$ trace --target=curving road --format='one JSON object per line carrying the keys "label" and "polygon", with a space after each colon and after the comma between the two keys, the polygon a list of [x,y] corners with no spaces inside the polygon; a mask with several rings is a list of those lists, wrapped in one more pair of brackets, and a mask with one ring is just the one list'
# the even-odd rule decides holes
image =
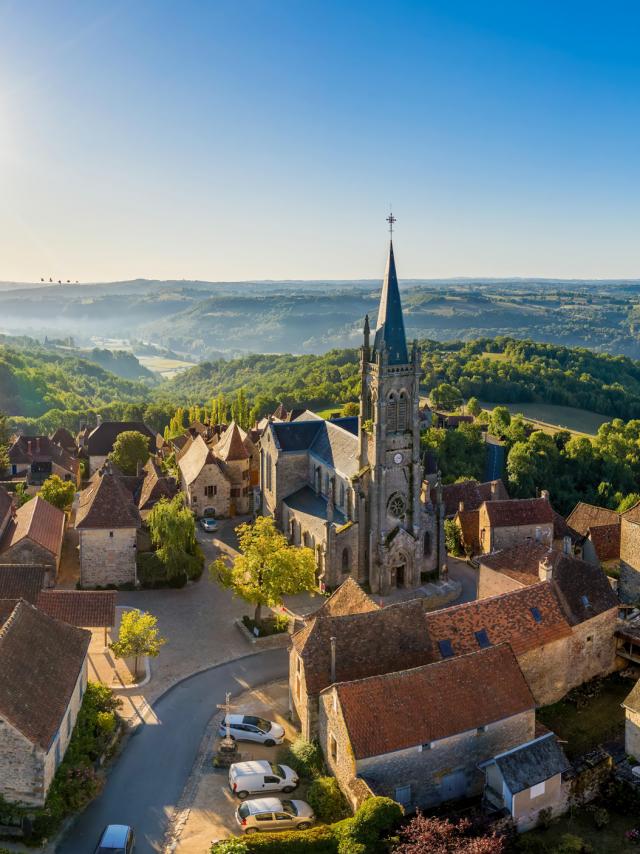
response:
{"label": "curving road", "polygon": [[235,695],[266,682],[287,677],[288,671],[288,652],[282,648],[255,654],[211,668],[180,683],[161,697],[152,708],[158,721],[142,725],[132,737],[109,774],[104,791],[82,814],[56,849],[56,854],[92,854],[103,826],[110,823],[130,824],[136,828],[136,854],[149,854],[160,851],[170,812],[179,800],[195,759],[205,729],[218,703],[223,703],[227,690]]}

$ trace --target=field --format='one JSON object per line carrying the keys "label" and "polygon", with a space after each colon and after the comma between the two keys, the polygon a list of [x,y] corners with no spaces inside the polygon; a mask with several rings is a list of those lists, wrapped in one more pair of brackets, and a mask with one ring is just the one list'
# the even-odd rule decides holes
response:
{"label": "field", "polygon": [[188,368],[192,367],[194,363],[181,360],[168,358],[156,355],[152,356],[142,356],[136,356],[141,365],[149,370],[159,374],[166,379],[170,379]]}
{"label": "field", "polygon": [[592,436],[596,434],[600,425],[611,420],[614,416],[608,417],[587,410],[550,404],[538,403],[491,403],[481,402],[482,407],[489,410],[499,405],[506,406],[512,414],[520,413],[527,420],[543,428],[563,428],[575,433]]}

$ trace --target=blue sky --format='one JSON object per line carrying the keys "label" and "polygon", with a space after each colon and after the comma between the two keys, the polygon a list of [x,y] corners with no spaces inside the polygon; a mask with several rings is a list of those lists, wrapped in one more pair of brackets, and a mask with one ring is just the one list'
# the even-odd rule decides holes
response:
{"label": "blue sky", "polygon": [[0,0],[0,280],[33,280],[43,276],[97,281],[135,277],[229,279],[381,277],[386,253],[384,219],[391,201],[397,221],[396,251],[400,277],[485,276],[640,277],[640,6],[635,2],[504,2],[452,0],[392,3],[321,0],[200,0],[109,0]]}

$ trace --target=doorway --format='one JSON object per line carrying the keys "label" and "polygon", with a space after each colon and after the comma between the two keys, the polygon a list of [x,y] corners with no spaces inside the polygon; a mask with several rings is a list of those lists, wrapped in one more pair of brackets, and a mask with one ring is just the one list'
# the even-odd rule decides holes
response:
{"label": "doorway", "polygon": [[401,588],[405,587],[405,564],[403,563],[395,566],[395,573],[396,587]]}

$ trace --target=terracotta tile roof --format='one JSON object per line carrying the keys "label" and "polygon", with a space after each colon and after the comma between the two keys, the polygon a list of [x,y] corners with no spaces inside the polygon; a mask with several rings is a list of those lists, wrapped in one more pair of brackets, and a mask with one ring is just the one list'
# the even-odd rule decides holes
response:
{"label": "terracotta tile roof", "polygon": [[45,436],[30,437],[26,435],[17,437],[9,450],[9,459],[12,464],[31,464],[35,462],[52,462],[76,477],[79,471],[80,463],[78,459],[70,454],[66,449]]}
{"label": "terracotta tile roof", "polygon": [[228,479],[227,475],[220,460],[217,459],[204,441],[202,437],[198,436],[189,446],[183,454],[179,457],[178,465],[186,484],[189,485],[195,481],[205,466],[210,465],[216,465]]}
{"label": "terracotta tile roof", "polygon": [[37,608],[51,617],[72,625],[85,628],[111,627],[115,625],[116,591],[80,591],[56,589],[40,590],[36,603]]}
{"label": "terracotta tile roof", "polygon": [[621,533],[621,525],[619,521],[617,523],[606,525],[599,525],[589,529],[589,537],[595,549],[598,559],[602,561],[619,559],[620,555]]}
{"label": "terracotta tile roof", "polygon": [[141,433],[149,438],[149,450],[153,453],[156,449],[156,433],[140,421],[104,421],[93,429],[87,439],[87,448],[89,456],[106,456],[111,453],[115,441],[121,432],[137,432]]}
{"label": "terracotta tile roof", "polygon": [[553,517],[552,508],[547,498],[534,498],[532,499],[515,499],[504,501],[490,501],[484,503],[491,527],[509,527],[553,523]]}
{"label": "terracotta tile roof", "polygon": [[615,511],[583,502],[579,502],[568,517],[567,520],[568,525],[583,536],[587,536],[590,528],[596,527],[602,525],[620,524],[620,515]]}
{"label": "terracotta tile roof", "polygon": [[567,536],[571,539],[572,543],[580,543],[583,539],[583,535],[571,527],[562,515],[553,509],[553,526],[554,524],[553,535],[553,539],[562,539]]}
{"label": "terracotta tile roof", "polygon": [[34,605],[40,592],[44,587],[48,572],[47,567],[22,565],[0,565],[0,600],[21,598]]}
{"label": "terracotta tile roof", "polygon": [[174,497],[179,490],[173,478],[165,476],[160,467],[151,457],[145,466],[145,476],[141,486],[138,501],[138,508],[141,510],[149,509],[163,497],[170,499]]}
{"label": "terracotta tile roof", "polygon": [[505,575],[525,586],[539,583],[539,564],[544,558],[549,558],[552,564],[560,556],[560,552],[551,549],[546,545],[533,541],[525,541],[508,548],[483,555],[478,558],[480,565]]}
{"label": "terracotta tile roof", "polygon": [[325,601],[313,617],[324,616],[340,616],[379,610],[379,606],[374,601],[353,578],[349,576]]}
{"label": "terracotta tile roof", "polygon": [[[476,634],[485,631],[488,641],[493,645],[509,643],[516,655],[571,635],[571,629],[550,582],[542,582],[496,596],[427,613],[425,617],[428,631],[436,658],[446,657],[439,642],[449,641],[454,655],[461,655],[478,650],[482,646]],[[536,620],[533,609],[537,609],[541,621]]]}
{"label": "terracotta tile roof", "polygon": [[469,510],[457,511],[455,518],[459,521],[464,546],[470,549],[472,554],[477,554],[480,550],[479,517],[479,509]]}
{"label": "terracotta tile roof", "polygon": [[2,628],[11,615],[20,600],[20,596],[19,598],[0,599],[0,629]]}
{"label": "terracotta tile roof", "polygon": [[476,729],[534,709],[535,702],[513,653],[507,644],[417,668],[335,685],[355,759],[361,759],[417,746]]}
{"label": "terracotta tile roof", "polygon": [[249,455],[244,443],[240,429],[236,422],[233,420],[215,447],[215,453],[218,458],[226,462],[248,459]]}
{"label": "terracotta tile roof", "polygon": [[640,502],[638,502],[622,514],[622,517],[627,521],[635,523],[640,523]]}
{"label": "terracotta tile roof", "polygon": [[75,440],[71,433],[65,427],[59,427],[50,438],[52,443],[59,445],[67,451],[75,452],[76,446]]}
{"label": "terracotta tile roof", "polygon": [[483,501],[496,500],[509,500],[510,497],[506,488],[506,487],[501,479],[490,481],[478,484],[478,490]]}
{"label": "terracotta tile roof", "polygon": [[123,484],[120,477],[116,474],[111,466],[106,466],[94,474],[87,488],[80,493],[75,523],[76,529],[86,529],[97,528],[102,529],[135,528],[140,527],[140,516],[131,494]]}
{"label": "terracotta tile roof", "polygon": [[56,556],[60,554],[64,534],[65,520],[65,513],[38,496],[36,496],[17,510],[13,518],[8,524],[0,545],[0,552],[4,552],[25,539],[32,541]]}
{"label": "terracotta tile roof", "polygon": [[11,495],[4,487],[0,485],[0,528],[7,515],[11,512],[13,505],[13,501]]}
{"label": "terracotta tile roof", "polygon": [[74,627],[50,617],[20,599],[0,631],[0,716],[9,722],[32,743],[48,751],[62,723],[78,679],[82,671],[91,637],[90,632]]}
{"label": "terracotta tile roof", "polygon": [[618,607],[618,599],[612,588],[606,575],[600,567],[569,555],[560,554],[554,564],[552,582],[557,595],[570,624],[574,625],[585,621],[601,613]]}
{"label": "terracotta tile roof", "polygon": [[464,502],[464,511],[478,510],[483,501],[500,500],[509,500],[509,495],[502,481],[498,480],[481,483],[474,480],[469,480],[451,484],[447,484],[442,487],[442,492],[446,516],[453,516],[459,509],[460,502]]}
{"label": "terracotta tile roof", "polygon": [[417,666],[433,660],[431,645],[427,632],[422,604],[416,599],[365,613],[339,616],[317,616],[292,637],[293,646],[303,659],[307,691],[311,694],[318,692],[331,683],[331,664],[330,637],[336,637],[336,681],[344,681],[395,671],[400,660],[409,667]]}

